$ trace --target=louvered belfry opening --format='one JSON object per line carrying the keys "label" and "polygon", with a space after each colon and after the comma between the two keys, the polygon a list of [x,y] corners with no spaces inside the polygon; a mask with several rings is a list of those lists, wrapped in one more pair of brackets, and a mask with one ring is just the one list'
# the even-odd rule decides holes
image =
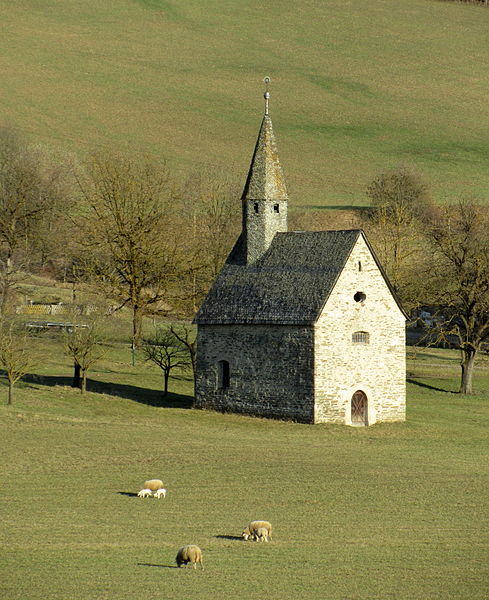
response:
{"label": "louvered belfry opening", "polygon": [[368,400],[366,395],[363,391],[359,390],[353,394],[351,402],[351,417],[352,425],[368,425]]}

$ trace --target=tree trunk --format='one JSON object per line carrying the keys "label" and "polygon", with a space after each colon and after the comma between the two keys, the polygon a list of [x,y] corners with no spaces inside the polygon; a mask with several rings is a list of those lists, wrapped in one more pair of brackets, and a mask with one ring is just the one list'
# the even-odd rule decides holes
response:
{"label": "tree trunk", "polygon": [[170,372],[169,370],[165,370],[164,373],[164,389],[163,396],[166,397],[168,392],[168,385]]}
{"label": "tree trunk", "polygon": [[462,350],[461,371],[462,369],[461,377],[460,394],[472,394],[473,392],[472,384],[473,374],[476,356],[476,351],[472,348],[464,348]]}
{"label": "tree trunk", "polygon": [[9,380],[8,388],[8,392],[7,405],[11,405],[12,404],[13,396],[13,390],[14,386],[13,382],[10,382]]}
{"label": "tree trunk", "polygon": [[0,315],[6,314],[10,298],[11,292],[11,281],[12,263],[12,259],[10,253],[9,253],[6,260],[3,277],[2,293],[0,305]]}
{"label": "tree trunk", "polygon": [[87,387],[87,381],[86,372],[82,372],[81,377],[81,392],[83,395],[86,391]]}
{"label": "tree trunk", "polygon": [[74,373],[73,378],[72,387],[77,388],[81,388],[81,366],[76,361],[74,364]]}
{"label": "tree trunk", "polygon": [[197,377],[196,360],[197,340],[193,341],[195,342],[189,343],[188,348],[189,353],[191,358],[191,362],[193,379],[193,397],[195,402],[196,394],[196,375]]}
{"label": "tree trunk", "polygon": [[133,349],[139,348],[141,342],[142,332],[142,311],[141,307],[137,306],[133,306]]}

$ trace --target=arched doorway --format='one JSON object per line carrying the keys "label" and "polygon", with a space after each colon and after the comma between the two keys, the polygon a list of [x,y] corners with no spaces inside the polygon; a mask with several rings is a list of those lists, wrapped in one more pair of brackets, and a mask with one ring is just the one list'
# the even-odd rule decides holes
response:
{"label": "arched doorway", "polygon": [[366,395],[362,390],[357,390],[353,395],[351,401],[351,419],[352,425],[359,426],[364,426],[368,425],[368,400]]}

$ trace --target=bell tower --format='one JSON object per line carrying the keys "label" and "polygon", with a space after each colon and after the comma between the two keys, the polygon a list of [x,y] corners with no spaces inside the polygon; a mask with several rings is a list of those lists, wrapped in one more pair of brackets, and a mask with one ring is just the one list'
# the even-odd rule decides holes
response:
{"label": "bell tower", "polygon": [[261,258],[270,245],[276,232],[287,232],[287,214],[288,198],[283,174],[279,159],[269,111],[269,102],[270,94],[268,88],[271,79],[267,76],[264,80],[267,89],[264,94],[265,104],[265,113],[262,121],[242,197],[242,213],[243,219],[242,234],[246,264],[250,264]]}

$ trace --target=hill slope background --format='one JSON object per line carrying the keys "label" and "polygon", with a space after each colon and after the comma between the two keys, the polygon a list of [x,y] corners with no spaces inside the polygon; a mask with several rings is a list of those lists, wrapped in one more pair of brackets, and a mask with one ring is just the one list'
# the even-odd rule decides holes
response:
{"label": "hill slope background", "polygon": [[95,148],[115,148],[129,152],[134,149],[171,162],[183,172],[202,162],[231,165],[244,180],[263,110],[263,76],[272,76],[271,112],[293,207],[356,206],[366,204],[365,188],[376,174],[401,163],[415,167],[429,184],[437,201],[453,201],[463,195],[489,201],[489,113],[487,109],[488,36],[489,10],[476,6],[427,0],[373,0],[366,2],[338,0],[269,0],[265,6],[257,0],[241,3],[236,0],[105,0],[51,0],[25,0],[21,3],[3,3],[0,10],[3,33],[0,40],[0,97],[1,123],[14,125],[37,141],[83,153]]}

